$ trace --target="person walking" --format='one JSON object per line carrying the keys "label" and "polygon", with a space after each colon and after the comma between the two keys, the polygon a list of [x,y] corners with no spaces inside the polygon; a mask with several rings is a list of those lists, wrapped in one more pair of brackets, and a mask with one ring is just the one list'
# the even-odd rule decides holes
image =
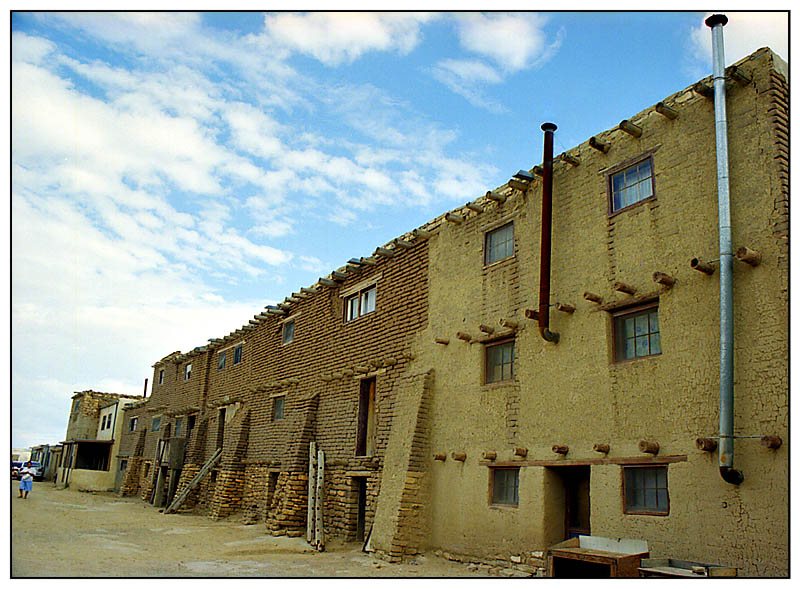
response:
{"label": "person walking", "polygon": [[20,477],[19,498],[27,499],[29,493],[32,489],[33,478],[34,470],[31,461],[26,462],[20,471]]}

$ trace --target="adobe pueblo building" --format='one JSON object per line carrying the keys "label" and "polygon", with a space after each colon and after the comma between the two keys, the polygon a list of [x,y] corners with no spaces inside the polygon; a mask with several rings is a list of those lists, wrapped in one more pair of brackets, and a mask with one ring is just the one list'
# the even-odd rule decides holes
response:
{"label": "adobe pueblo building", "polygon": [[[193,510],[217,518],[238,512],[273,534],[305,535],[317,547],[330,535],[358,541],[392,561],[427,550],[444,551],[453,559],[544,575],[547,548],[577,535],[645,540],[650,556],[727,565],[746,577],[788,575],[788,95],[786,63],[763,48],[717,76],[704,79],[551,160],[554,125],[544,125],[545,161],[500,187],[347,264],[257,315],[240,329],[186,353],[175,352],[155,363],[151,397],[127,408],[119,458],[128,466],[121,488],[170,511]],[[728,175],[718,175],[715,133],[720,84],[727,94]],[[719,184],[729,185],[731,251],[720,252]],[[731,321],[720,312],[722,282],[733,284],[723,302]]]}

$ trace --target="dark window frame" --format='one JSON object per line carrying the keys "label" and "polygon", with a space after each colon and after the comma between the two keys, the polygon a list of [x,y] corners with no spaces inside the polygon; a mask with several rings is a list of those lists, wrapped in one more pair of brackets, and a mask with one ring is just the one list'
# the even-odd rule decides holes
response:
{"label": "dark window frame", "polygon": [[226,355],[227,349],[226,351],[222,351],[218,353],[218,371],[224,370],[226,365]]}
{"label": "dark window frame", "polygon": [[[486,267],[514,257],[516,252],[515,231],[514,222],[513,220],[496,227],[489,229],[484,232],[484,240],[483,263],[484,267]],[[489,245],[490,240],[492,236],[510,227],[511,231],[511,235],[510,244],[511,242],[510,253],[501,257],[490,260],[490,254],[492,250]]]}
{"label": "dark window frame", "polygon": [[[515,362],[515,338],[511,337],[488,342],[484,344],[483,384],[488,385],[494,385],[512,382],[516,379],[516,375],[514,366]],[[489,380],[490,373],[489,364],[490,349],[496,348],[510,344],[511,344],[510,378],[497,380]]]}
{"label": "dark window frame", "polygon": [[[606,173],[607,205],[608,215],[611,217],[656,199],[655,173],[653,153],[651,152],[625,161],[610,169]],[[643,163],[649,160],[650,167],[651,196],[642,199],[618,209],[614,209],[613,202],[613,177]]]}
{"label": "dark window frame", "polygon": [[190,380],[191,376],[192,368],[192,362],[188,363],[184,366],[184,381],[186,381]]}
{"label": "dark window frame", "polygon": [[[489,491],[488,495],[489,505],[493,507],[504,507],[517,508],[519,505],[519,483],[520,467],[489,467]],[[513,502],[506,502],[498,501],[496,495],[497,486],[496,481],[497,474],[499,471],[515,473],[515,482],[513,496]]]}
{"label": "dark window frame", "polygon": [[161,385],[162,385],[164,381],[164,377],[165,371],[164,369],[160,369],[159,371],[158,384]]}
{"label": "dark window frame", "polygon": [[[670,512],[669,481],[668,464],[649,464],[647,465],[626,465],[621,468],[622,484],[622,495],[623,513],[626,515],[639,515],[668,516]],[[656,491],[656,496],[658,491],[663,489],[666,493],[666,506],[660,510],[657,506],[653,508],[646,506],[643,508],[629,507],[629,483],[627,473],[632,472],[639,469],[663,470],[664,474],[664,487],[653,487]],[[646,486],[643,490],[649,488]]]}
{"label": "dark window frame", "polygon": [[[611,312],[612,324],[612,356],[614,364],[621,364],[662,355],[663,351],[661,344],[661,318],[658,317],[658,332],[659,352],[628,358],[623,357],[624,351],[624,346],[622,346],[624,335],[622,321],[627,318],[634,318],[645,314],[649,315],[655,309],[657,313],[659,309],[659,300],[655,299],[646,303],[618,309]],[[648,331],[647,336],[657,333]]]}
{"label": "dark window frame", "polygon": [[134,432],[137,430],[138,422],[138,416],[135,416],[130,418],[129,423],[129,427],[128,431],[130,432]]}
{"label": "dark window frame", "polygon": [[240,343],[234,347],[234,351],[233,366],[243,363],[243,348],[244,344]]}
{"label": "dark window frame", "polygon": [[[293,342],[294,338],[295,326],[295,319],[289,319],[282,324],[281,331],[281,335],[282,345],[287,345]],[[286,330],[290,325],[292,330]],[[286,338],[288,333],[288,339]]]}
{"label": "dark window frame", "polygon": [[[350,323],[360,318],[373,313],[377,312],[377,284],[372,284],[344,297],[343,314],[344,323]],[[363,301],[363,296],[370,291],[375,291],[373,307],[370,311],[363,311],[362,307]],[[354,300],[356,301],[356,312],[353,317],[349,317],[349,313],[350,301]]]}
{"label": "dark window frame", "polygon": [[[272,398],[272,410],[271,421],[274,422],[282,420],[285,418],[286,400],[286,395],[278,395]],[[280,411],[277,411],[279,407]]]}

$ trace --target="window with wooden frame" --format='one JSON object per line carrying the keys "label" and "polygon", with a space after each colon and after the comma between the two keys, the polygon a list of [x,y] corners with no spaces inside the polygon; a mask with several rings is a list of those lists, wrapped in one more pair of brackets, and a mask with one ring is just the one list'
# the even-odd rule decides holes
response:
{"label": "window with wooden frame", "polygon": [[488,265],[514,255],[514,226],[512,221],[501,227],[485,232],[484,255],[484,265]]}
{"label": "window with wooden frame", "polygon": [[184,380],[187,381],[190,379],[191,375],[192,367],[192,365],[193,364],[189,363],[185,365],[184,372]]}
{"label": "window with wooden frame", "polygon": [[243,356],[243,344],[238,344],[234,349],[234,354],[233,365],[236,365],[242,362]]}
{"label": "window with wooden frame", "polygon": [[218,357],[218,370],[222,370],[225,368],[226,360],[226,352],[222,351],[224,352],[219,352]]}
{"label": "window with wooden frame", "polygon": [[377,289],[375,285],[372,285],[345,298],[344,303],[344,319],[346,323],[359,317],[375,311],[376,307],[376,299]]}
{"label": "window with wooden frame", "polygon": [[290,343],[293,341],[295,326],[295,322],[293,319],[283,323],[282,328],[282,344],[285,345]]}
{"label": "window with wooden frame", "polygon": [[181,434],[183,423],[183,416],[176,418],[175,422],[174,435],[175,437],[179,437]]}
{"label": "window with wooden frame", "polygon": [[285,395],[273,397],[272,414],[272,421],[280,420],[284,418],[285,404]]}
{"label": "window with wooden frame", "polygon": [[658,314],[658,300],[647,304],[617,311],[613,313],[614,344],[614,353],[615,361],[619,362],[661,354],[660,328]]}
{"label": "window with wooden frame", "polygon": [[625,514],[659,515],[669,515],[669,499],[667,473],[667,465],[659,466],[623,466],[623,492],[624,500],[623,505]]}
{"label": "window with wooden frame", "polygon": [[654,197],[654,182],[652,156],[611,174],[608,181],[609,210],[612,214],[623,210],[640,202]]}
{"label": "window with wooden frame", "polygon": [[490,486],[489,495],[491,505],[514,506],[518,506],[519,499],[518,498],[519,476],[520,468],[489,468],[489,482]]}
{"label": "window with wooden frame", "polygon": [[129,421],[129,432],[133,432],[137,430],[138,418],[139,417],[131,417]]}
{"label": "window with wooden frame", "polygon": [[152,433],[160,430],[161,422],[161,416],[156,416],[152,418],[151,429]]}
{"label": "window with wooden frame", "polygon": [[514,376],[514,351],[515,341],[511,339],[486,344],[484,352],[485,356],[484,379],[485,384],[490,384],[513,380]]}

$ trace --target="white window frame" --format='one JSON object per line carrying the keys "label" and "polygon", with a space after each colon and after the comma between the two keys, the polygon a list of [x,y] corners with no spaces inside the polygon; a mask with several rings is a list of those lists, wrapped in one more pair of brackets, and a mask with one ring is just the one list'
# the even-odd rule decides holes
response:
{"label": "white window frame", "polygon": [[184,367],[184,381],[186,381],[190,380],[192,368],[192,363],[187,363]]}

